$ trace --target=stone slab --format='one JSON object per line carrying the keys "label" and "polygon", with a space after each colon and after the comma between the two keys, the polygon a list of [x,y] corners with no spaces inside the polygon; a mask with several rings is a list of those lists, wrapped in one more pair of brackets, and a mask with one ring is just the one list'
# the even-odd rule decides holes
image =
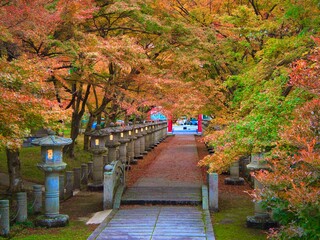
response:
{"label": "stone slab", "polygon": [[106,210],[104,211],[96,212],[86,223],[86,225],[95,224],[101,224],[105,218],[107,218],[109,214],[110,214],[112,210]]}

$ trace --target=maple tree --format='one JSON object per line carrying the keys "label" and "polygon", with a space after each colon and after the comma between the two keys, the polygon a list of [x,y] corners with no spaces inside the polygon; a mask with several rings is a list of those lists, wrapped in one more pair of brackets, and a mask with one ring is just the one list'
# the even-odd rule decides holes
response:
{"label": "maple tree", "polygon": [[59,107],[53,100],[52,89],[46,85],[44,81],[48,76],[47,56],[56,54],[56,48],[54,43],[48,37],[59,21],[58,15],[54,12],[50,12],[47,8],[48,1],[26,2],[28,1],[9,1],[0,8],[1,28],[5,34],[1,37],[1,78],[0,82],[1,92],[1,129],[0,142],[1,148],[6,149],[10,183],[9,190],[11,192],[21,191],[23,181],[21,180],[20,167],[19,150],[22,145],[22,141],[24,137],[28,136],[31,130],[37,129],[41,126],[55,125],[58,120],[63,120],[64,116]]}
{"label": "maple tree", "polygon": [[[318,38],[309,36],[319,34],[319,28],[316,24],[319,20],[319,8],[311,1],[306,2],[298,1],[275,2],[269,1],[249,1],[245,4],[239,3],[229,8],[227,12],[219,18],[223,25],[229,24],[227,30],[221,28],[222,33],[229,38],[220,37],[216,44],[226,51],[215,51],[212,57],[215,61],[206,65],[206,69],[211,70],[214,77],[222,81],[223,91],[226,101],[226,111],[224,116],[215,116],[207,133],[206,140],[214,147],[215,151],[213,155],[205,157],[199,164],[209,166],[209,171],[215,171],[220,173],[227,170],[234,161],[238,161],[240,157],[262,152],[270,152],[275,154],[271,172],[260,172],[259,179],[265,186],[263,192],[254,194],[257,200],[264,199],[266,207],[272,208],[277,219],[283,226],[278,231],[274,231],[270,236],[283,238],[290,237],[303,237],[310,240],[318,230],[317,226],[314,231],[310,229],[311,221],[316,227],[319,221],[317,196],[319,192],[316,182],[318,181],[318,147],[317,140],[306,141],[304,134],[309,135],[307,128],[317,128],[317,120],[318,97],[314,95],[318,90],[317,54],[309,51],[315,47]],[[308,226],[308,219],[304,218],[306,211],[313,214]],[[305,199],[297,197],[298,192],[302,195],[303,190],[308,193]],[[307,199],[311,203],[305,208],[299,208]],[[295,62],[293,73],[290,74],[293,61]],[[295,166],[298,159],[303,161]],[[296,186],[300,179],[303,184]],[[312,183],[306,182],[307,177]],[[306,61],[306,55],[311,57]],[[304,149],[298,149],[299,144]],[[298,217],[302,221],[295,221]],[[285,130],[287,134],[281,133]]]}
{"label": "maple tree", "polygon": [[[317,214],[319,204],[317,199],[319,174],[319,50],[315,47],[319,41],[319,9],[314,0],[300,1],[269,1],[265,0],[235,1],[213,1],[209,0],[189,1],[180,0],[134,1],[75,0],[61,1],[5,1],[0,8],[0,29],[1,77],[0,142],[2,147],[9,149],[8,155],[15,167],[12,181],[20,178],[18,152],[22,139],[30,129],[51,125],[69,117],[71,124],[71,138],[75,141],[67,148],[69,156],[74,156],[74,145],[79,133],[80,122],[86,112],[90,116],[85,130],[90,132],[93,121],[100,122],[103,117],[107,124],[121,118],[127,120],[143,120],[151,107],[161,106],[165,114],[175,117],[205,113],[213,118],[205,140],[215,147],[215,154],[202,160],[201,164],[209,166],[210,171],[223,172],[242,156],[260,152],[271,152],[269,160],[273,171],[261,171],[255,176],[266,186],[262,192],[256,192],[255,196],[272,209],[277,220],[283,225],[281,230],[273,232],[273,236],[311,236],[314,232],[307,223],[304,213],[311,215],[313,227],[319,218]],[[294,218],[302,219],[295,223]]]}
{"label": "maple tree", "polygon": [[[265,186],[264,190],[255,192],[256,198],[264,201],[266,205],[272,209],[274,218],[282,224],[281,231],[277,230],[272,232],[272,236],[276,238],[286,237],[293,238],[298,237],[304,239],[315,239],[319,238],[320,227],[319,222],[319,194],[320,190],[319,181],[320,157],[320,97],[318,76],[320,72],[320,56],[318,47],[309,54],[307,60],[300,60],[296,62],[290,75],[291,79],[290,84],[306,89],[315,95],[312,100],[307,102],[295,110],[290,126],[286,127],[281,133],[281,138],[268,160],[272,171],[260,171],[255,175]],[[319,42],[319,38],[314,40]]]}

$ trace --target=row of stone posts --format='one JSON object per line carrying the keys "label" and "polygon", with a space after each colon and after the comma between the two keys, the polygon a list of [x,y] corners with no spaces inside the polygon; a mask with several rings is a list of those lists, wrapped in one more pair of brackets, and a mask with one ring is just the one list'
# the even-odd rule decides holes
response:
{"label": "row of stone posts", "polygon": [[90,137],[90,150],[93,156],[93,181],[88,186],[89,190],[98,191],[103,189],[104,167],[114,161],[120,160],[126,167],[126,169],[129,169],[131,164],[135,164],[138,160],[143,158],[143,156],[165,138],[167,134],[167,122],[151,122],[147,123],[139,124],[118,127],[112,124],[110,127],[101,129],[99,126],[88,134]]}
{"label": "row of stone posts", "polygon": [[[14,213],[13,212],[14,219],[10,219],[9,208],[9,200],[5,199],[6,200],[0,200],[0,234],[1,236],[5,236],[9,235],[10,229],[10,221],[14,221],[20,223],[26,222],[28,217],[28,205],[27,192],[18,192],[15,199],[16,205],[16,209]],[[42,190],[43,186],[41,185],[33,185],[33,195],[32,212],[35,214],[42,212],[43,205],[42,196]]]}
{"label": "row of stone posts", "polygon": [[[72,139],[56,136],[51,132],[49,136],[33,140],[32,145],[41,146],[41,155],[42,161],[36,166],[45,172],[45,183],[44,214],[39,216],[36,220],[36,226],[55,227],[64,226],[68,224],[69,216],[59,213],[60,200],[69,198],[73,195],[73,191],[87,185],[90,190],[102,190],[104,171],[104,167],[110,163],[119,160],[123,164],[129,168],[131,164],[135,163],[140,159],[149,151],[160,143],[167,135],[167,122],[148,122],[150,123],[139,124],[122,127],[117,127],[113,125],[108,128],[102,129],[98,127],[90,133],[90,147],[93,157],[93,161],[86,164],[82,164],[80,168],[74,168],[73,171],[67,171],[62,176],[61,174],[66,167],[62,157],[62,148],[72,142]],[[0,235],[9,235],[9,200],[0,200]],[[21,222],[26,221],[27,217],[27,200],[26,193],[22,192],[17,194],[18,211],[17,212],[16,221]],[[43,187],[35,184],[34,188],[34,212],[41,212],[42,208],[42,191]]]}

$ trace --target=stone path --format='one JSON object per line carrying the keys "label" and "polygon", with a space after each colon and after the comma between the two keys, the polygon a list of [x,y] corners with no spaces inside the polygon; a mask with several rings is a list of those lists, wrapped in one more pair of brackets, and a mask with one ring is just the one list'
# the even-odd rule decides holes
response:
{"label": "stone path", "polygon": [[155,240],[197,240],[214,239],[211,223],[208,219],[209,217],[199,207],[189,206],[171,207],[173,206],[152,206],[148,207],[142,206],[141,206],[130,209],[120,209],[109,222],[105,222],[98,228],[100,231],[96,238],[91,238],[97,240],[110,239]]}
{"label": "stone path", "polygon": [[[0,172],[0,185],[4,186],[9,187],[9,175],[6,173],[4,173]],[[31,191],[32,191],[33,187],[33,185],[36,185],[36,183],[26,181],[26,180],[23,181],[24,189]]]}
{"label": "stone path", "polygon": [[[198,157],[194,135],[179,135],[167,139],[166,141],[170,141],[170,146],[162,151],[148,168],[145,173],[132,187],[128,188],[123,196],[121,209],[112,213],[94,232],[88,239],[93,240],[111,239],[172,240],[202,240],[206,239],[210,240],[214,239],[212,226],[208,210],[201,210],[202,197],[201,192],[202,181],[201,170],[197,167]],[[129,205],[131,204],[141,204],[139,205]],[[159,204],[155,205],[150,206],[150,204]]]}

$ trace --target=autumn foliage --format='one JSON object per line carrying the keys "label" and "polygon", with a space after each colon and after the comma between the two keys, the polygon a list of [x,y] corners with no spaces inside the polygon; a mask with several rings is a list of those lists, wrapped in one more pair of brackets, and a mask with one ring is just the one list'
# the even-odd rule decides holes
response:
{"label": "autumn foliage", "polygon": [[320,105],[319,82],[318,80],[320,72],[319,49],[317,48],[308,56],[307,60],[299,60],[294,64],[290,83],[296,86],[306,89],[315,95],[313,100],[307,102],[302,106],[296,109],[293,115],[294,117],[289,126],[282,131],[280,136],[281,138],[269,159],[269,163],[272,171],[261,171],[256,174],[257,179],[263,183],[265,187],[262,191],[257,193],[257,197],[265,202],[266,205],[272,209],[274,218],[282,224],[281,231],[273,231],[272,236],[278,238],[284,237],[308,239],[316,239],[320,237],[320,227],[319,223],[320,211],[319,205],[320,187],[319,183],[320,175]]}
{"label": "autumn foliage", "polygon": [[[119,1],[89,0],[45,1],[7,0],[0,3],[0,133],[0,148],[18,153],[23,139],[31,130],[46,127],[58,129],[61,122],[68,122],[71,126],[71,137],[74,141],[66,150],[73,158],[75,141],[78,136],[82,118],[86,116],[89,120],[85,131],[91,131],[91,124],[104,118],[107,124],[120,119],[133,121],[144,120],[148,111],[155,106],[161,106],[166,114],[175,116],[204,114],[211,115],[212,119],[204,140],[214,147],[215,154],[205,157],[199,164],[209,166],[209,171],[222,172],[241,157],[262,152],[267,153],[271,171],[260,171],[256,176],[266,187],[260,192],[256,192],[255,197],[263,200],[274,216],[282,225],[281,229],[272,231],[271,237],[315,239],[319,236],[319,137],[320,52],[319,48],[320,18],[318,1],[278,1],[274,0],[226,1],[135,0]],[[20,169],[10,169],[16,173]]]}

